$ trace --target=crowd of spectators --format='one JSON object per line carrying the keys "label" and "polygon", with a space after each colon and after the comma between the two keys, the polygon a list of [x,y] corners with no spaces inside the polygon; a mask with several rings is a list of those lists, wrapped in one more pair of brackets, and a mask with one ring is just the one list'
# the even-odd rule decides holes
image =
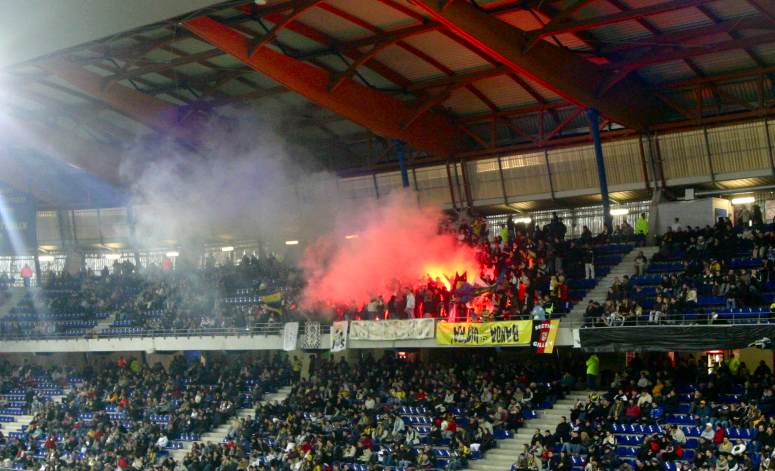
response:
{"label": "crowd of spectators", "polygon": [[[430,278],[416,286],[402,286],[394,290],[389,300],[377,295],[366,305],[337,306],[336,313],[340,319],[409,318],[432,317],[459,320],[484,321],[518,319],[543,319],[569,312],[572,301],[569,284],[572,279],[594,280],[596,276],[595,246],[611,243],[632,241],[644,234],[635,234],[632,226],[625,222],[617,227],[613,234],[606,229],[595,237],[585,225],[577,239],[566,238],[568,228],[556,214],[548,224],[515,222],[510,216],[501,227],[491,227],[485,218],[473,218],[455,214],[441,224],[441,231],[454,235],[460,244],[466,244],[476,248],[481,271],[443,280]],[[471,281],[477,277],[481,281],[477,283]]]}
{"label": "crowd of spectators", "polygon": [[[720,322],[717,313],[724,310],[765,307],[771,304],[771,296],[764,296],[775,281],[775,233],[766,226],[732,224],[728,219],[720,218],[716,225],[703,227],[683,227],[677,219],[659,240],[659,250],[650,261],[641,253],[636,257],[633,278],[625,277],[615,280],[604,302],[591,302],[587,307],[585,318],[587,325],[604,326],[628,325],[640,322],[653,324],[682,322],[683,315],[700,313],[691,320],[706,322]],[[660,277],[656,282],[650,281],[648,287],[638,283],[650,272]],[[712,298],[710,302],[702,304],[703,297]],[[660,271],[660,266],[665,266],[665,272]]]}
{"label": "crowd of spectators", "polygon": [[501,362],[489,353],[462,356],[453,363],[413,363],[389,354],[378,360],[366,356],[355,365],[318,357],[312,363],[309,377],[295,385],[288,399],[280,404],[258,405],[252,418],[234,421],[225,442],[195,447],[182,462],[188,470],[216,469],[223,462],[244,463],[256,469],[289,469],[299,471],[311,471],[323,469],[345,469],[347,463],[368,466],[388,466],[411,469],[455,469],[465,466],[468,459],[495,446],[496,434],[515,431],[522,426],[530,411],[563,396],[566,389],[555,367],[535,362]]}
{"label": "crowd of spectators", "polygon": [[[258,257],[247,255],[233,263],[218,264],[209,256],[200,267],[172,263],[168,258],[157,266],[136,267],[130,260],[119,261],[99,271],[85,270],[78,274],[45,272],[41,276],[42,289],[26,296],[0,323],[0,336],[65,335],[69,336],[112,335],[164,330],[236,329],[249,331],[257,325],[280,323],[290,319],[319,318],[321,313],[301,311],[297,302],[304,285],[303,273],[292,264],[270,256]],[[577,239],[566,239],[567,226],[555,215],[548,225],[517,223],[510,217],[501,227],[491,227],[485,218],[453,214],[441,223],[440,230],[475,248],[481,273],[449,274],[450,279],[429,279],[414,286],[397,287],[388,299],[378,296],[363,305],[336,306],[334,316],[343,319],[369,319],[430,317],[457,320],[483,321],[517,319],[544,319],[561,316],[569,311],[573,301],[572,281],[587,278],[593,283],[596,273],[595,246],[632,239],[634,228],[625,222],[609,235],[607,230],[595,237],[585,226]]]}
{"label": "crowd of spectators", "polygon": [[[234,355],[219,359],[186,361],[183,357],[176,357],[166,369],[159,364],[149,366],[139,359],[127,360],[123,358],[97,366],[90,365],[76,372],[57,368],[42,371],[38,368],[26,367],[17,368],[3,383],[3,391],[22,392],[27,400],[24,409],[35,416],[25,431],[12,436],[0,436],[0,461],[5,468],[20,467],[27,468],[82,470],[111,469],[132,470],[162,469],[171,470],[176,468],[168,449],[173,440],[193,439],[227,421],[240,408],[260,400],[265,393],[291,381],[291,371],[286,357],[276,356],[271,360]],[[42,381],[51,382],[65,388],[61,402],[36,396],[36,385]]]}
{"label": "crowd of spectators", "polygon": [[256,294],[252,298],[258,299],[261,294],[277,292],[292,293],[301,287],[297,270],[273,257],[265,257],[259,261],[255,256],[245,256],[239,263],[216,266],[209,258],[203,268],[174,270],[153,265],[138,270],[130,261],[115,262],[111,268],[106,267],[100,271],[85,270],[78,274],[48,272],[44,274],[42,289],[28,292],[20,302],[0,322],[0,333],[5,336],[68,335],[88,335],[100,320],[111,319],[115,327],[148,330],[185,330],[227,328],[251,330],[256,323],[281,322],[287,318],[287,311],[261,302],[238,304],[224,302],[228,297],[241,290]]}
{"label": "crowd of spectators", "polygon": [[771,469],[775,462],[775,422],[775,377],[763,361],[752,371],[734,355],[711,370],[702,366],[692,357],[682,357],[674,364],[669,357],[655,356],[648,363],[636,356],[625,370],[611,376],[601,392],[590,392],[588,401],[578,401],[568,417],[564,417],[554,430],[537,430],[514,466],[514,470],[570,469],[574,466],[583,466],[586,471],[607,470],[662,470],[669,469],[714,470],[738,470]]}

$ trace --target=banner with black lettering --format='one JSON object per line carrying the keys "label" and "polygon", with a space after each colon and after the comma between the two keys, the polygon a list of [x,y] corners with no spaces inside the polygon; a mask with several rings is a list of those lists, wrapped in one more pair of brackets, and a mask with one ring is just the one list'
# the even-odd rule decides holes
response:
{"label": "banner with black lettering", "polygon": [[31,255],[37,253],[36,202],[31,196],[0,184],[0,255]]}
{"label": "banner with black lettering", "polygon": [[436,342],[441,345],[468,346],[493,346],[526,345],[530,344],[532,332],[532,321],[502,321],[500,322],[468,323],[459,323],[439,322],[436,327]]}
{"label": "banner with black lettering", "polygon": [[532,338],[531,344],[536,348],[536,353],[553,353],[559,327],[560,320],[547,320],[543,321],[533,321]]}
{"label": "banner with black lettering", "polygon": [[347,347],[348,321],[338,321],[333,323],[330,332],[330,351],[333,353],[345,350]]}
{"label": "banner with black lettering", "polygon": [[304,333],[302,347],[305,350],[314,350],[321,349],[321,326],[320,322],[314,321],[306,321],[304,327]]}

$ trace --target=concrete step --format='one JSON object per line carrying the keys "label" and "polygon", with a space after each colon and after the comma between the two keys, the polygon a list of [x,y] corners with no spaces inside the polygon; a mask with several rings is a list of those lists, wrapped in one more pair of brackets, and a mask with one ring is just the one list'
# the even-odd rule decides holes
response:
{"label": "concrete step", "polygon": [[469,462],[469,468],[471,469],[485,471],[507,471],[510,469],[510,465],[506,467],[502,465],[496,464],[490,464],[483,462],[486,460],[474,460]]}

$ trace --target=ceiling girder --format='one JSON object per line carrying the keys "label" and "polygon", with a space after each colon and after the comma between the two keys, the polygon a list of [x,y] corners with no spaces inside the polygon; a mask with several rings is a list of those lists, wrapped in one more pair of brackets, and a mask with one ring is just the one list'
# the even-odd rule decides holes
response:
{"label": "ceiling girder", "polygon": [[598,89],[604,85],[608,77],[607,71],[568,50],[557,47],[545,41],[541,41],[528,50],[524,32],[478,9],[466,1],[452,0],[442,6],[434,0],[415,0],[415,4],[430,14],[433,19],[443,24],[449,29],[516,73],[529,78],[577,105],[596,108],[601,114],[615,122],[637,130],[646,130],[650,124],[658,121],[661,111],[654,103],[645,87],[637,80],[628,77],[609,89],[605,97],[598,96]]}
{"label": "ceiling girder", "polygon": [[416,149],[447,156],[460,150],[457,128],[442,115],[434,112],[426,113],[407,129],[401,127],[415,113],[411,106],[390,95],[362,85],[350,79],[345,80],[334,90],[328,90],[332,75],[321,69],[264,47],[250,53],[250,39],[209,17],[202,17],[187,21],[183,25],[197,36],[281,84],[297,92],[311,101],[379,134],[390,138],[403,140]]}

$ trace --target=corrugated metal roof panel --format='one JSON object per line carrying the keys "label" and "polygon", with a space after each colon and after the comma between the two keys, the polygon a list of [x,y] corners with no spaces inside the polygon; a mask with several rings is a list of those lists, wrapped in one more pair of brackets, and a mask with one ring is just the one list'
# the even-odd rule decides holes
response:
{"label": "corrugated metal roof panel", "polygon": [[714,24],[712,20],[697,8],[685,8],[679,10],[662,13],[648,17],[649,22],[662,31],[666,31],[678,29],[686,29]]}
{"label": "corrugated metal roof panel", "polygon": [[504,75],[483,80],[476,82],[476,86],[494,103],[500,108],[509,108],[537,103],[535,99],[512,79]]}
{"label": "corrugated metal roof panel", "polygon": [[404,49],[396,46],[391,46],[380,52],[377,56],[378,60],[410,80],[417,81],[438,77],[441,73],[437,68],[420,59]]}
{"label": "corrugated metal roof panel", "polygon": [[328,4],[332,5],[384,30],[416,23],[416,22],[409,17],[395,9],[376,1],[350,0],[327,0]]}
{"label": "corrugated metal roof panel", "polygon": [[751,2],[735,0],[718,0],[704,5],[704,7],[714,13],[718,17],[722,19],[736,18],[744,16],[759,15],[758,11],[749,4]]}
{"label": "corrugated metal roof panel", "polygon": [[762,45],[751,49],[753,52],[768,65],[772,65],[775,64],[775,42],[770,44]]}
{"label": "corrugated metal roof panel", "polygon": [[311,8],[304,12],[299,21],[331,37],[341,40],[352,40],[369,36],[371,32],[358,26],[351,22],[344,19],[339,16],[318,8]]}
{"label": "corrugated metal roof panel", "polygon": [[673,61],[668,63],[657,64],[642,68],[637,72],[649,83],[659,83],[693,78],[697,75],[682,61]]}
{"label": "corrugated metal roof panel", "polygon": [[732,50],[703,55],[692,58],[692,61],[698,65],[707,75],[716,75],[726,72],[748,68],[756,67],[756,64],[746,52],[742,50]]}
{"label": "corrugated metal roof panel", "polygon": [[462,115],[466,114],[479,113],[490,111],[482,101],[466,89],[461,89],[453,93],[451,97],[442,104],[456,114]]}
{"label": "corrugated metal roof panel", "polygon": [[429,55],[445,66],[454,71],[461,71],[486,66],[488,63],[480,56],[467,48],[462,46],[451,38],[437,31],[433,31],[407,39],[406,43]]}
{"label": "corrugated metal roof panel", "polygon": [[516,10],[500,16],[499,19],[508,23],[524,31],[529,31],[541,28],[543,24],[536,16],[525,10]]}

